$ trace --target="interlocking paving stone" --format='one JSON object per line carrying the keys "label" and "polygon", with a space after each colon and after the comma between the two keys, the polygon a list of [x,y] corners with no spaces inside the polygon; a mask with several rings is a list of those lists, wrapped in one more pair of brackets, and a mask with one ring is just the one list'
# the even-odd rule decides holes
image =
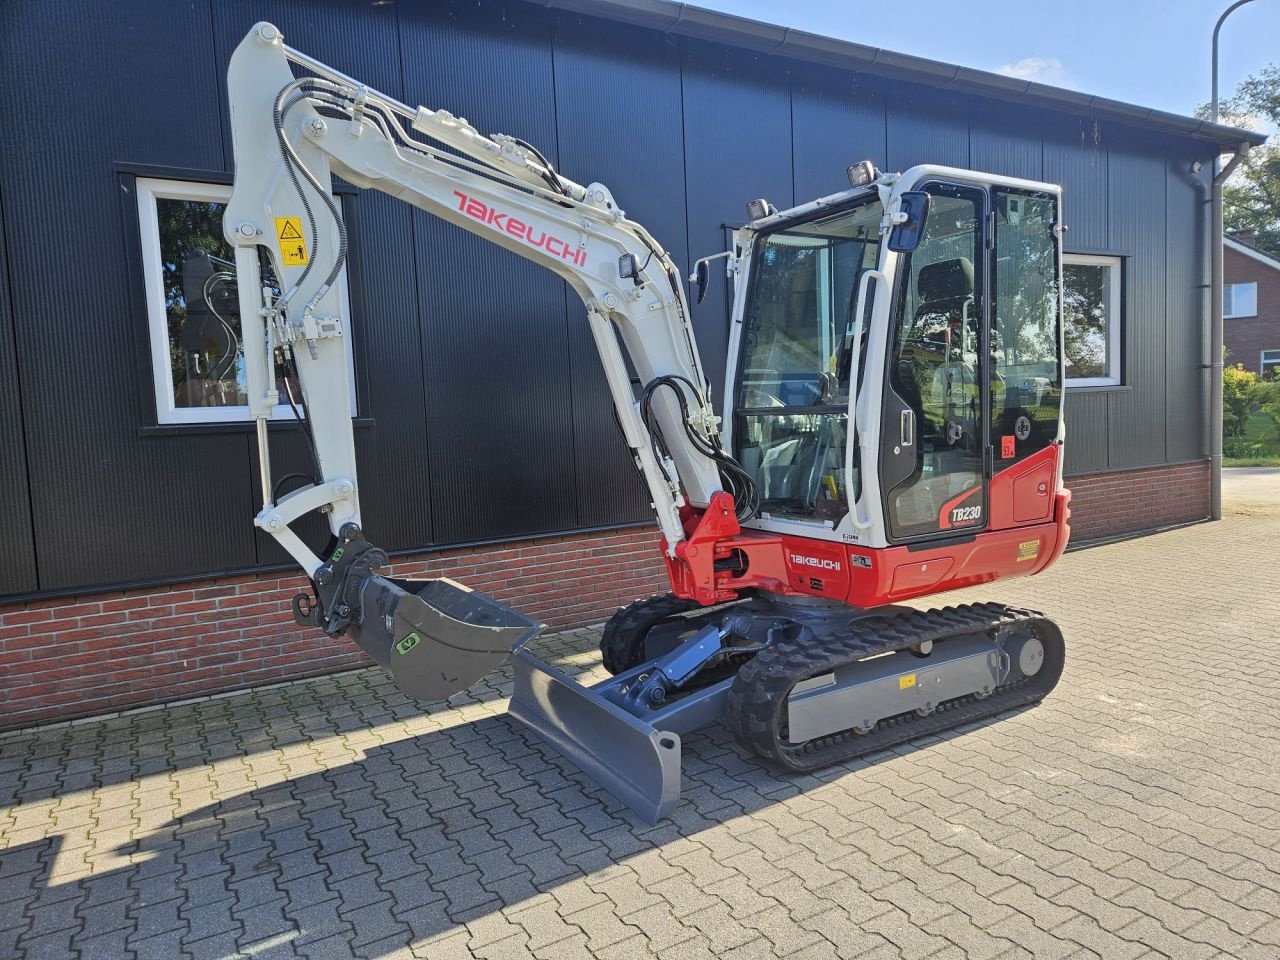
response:
{"label": "interlocking paving stone", "polygon": [[[932,605],[992,598],[1043,610],[1062,624],[1070,655],[1062,683],[1042,706],[802,777],[780,776],[761,767],[720,727],[685,737],[685,802],[657,828],[643,823],[536,738],[501,716],[509,671],[441,704],[415,705],[379,671],[363,671],[109,719],[0,736],[0,956],[20,958],[391,958],[767,958],[1190,958],[1280,958],[1280,791],[1274,775],[1280,748],[1280,667],[1274,655],[1280,624],[1274,544],[1280,541],[1280,515],[1256,514],[1067,555],[1050,574],[934,598]],[[540,651],[572,674],[599,675],[595,628],[542,638]]]}

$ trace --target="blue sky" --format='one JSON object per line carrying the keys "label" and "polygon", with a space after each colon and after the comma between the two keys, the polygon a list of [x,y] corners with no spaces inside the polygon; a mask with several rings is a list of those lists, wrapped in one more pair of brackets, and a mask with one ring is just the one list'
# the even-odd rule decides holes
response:
{"label": "blue sky", "polygon": [[[1185,115],[1209,99],[1210,40],[1214,22],[1231,0],[965,0],[914,0],[885,4],[845,0],[693,0],[695,5],[946,62],[1006,73]],[[1238,81],[1272,61],[1280,62],[1280,0],[1255,0],[1234,12],[1223,27],[1220,51],[1220,87],[1226,97]]]}

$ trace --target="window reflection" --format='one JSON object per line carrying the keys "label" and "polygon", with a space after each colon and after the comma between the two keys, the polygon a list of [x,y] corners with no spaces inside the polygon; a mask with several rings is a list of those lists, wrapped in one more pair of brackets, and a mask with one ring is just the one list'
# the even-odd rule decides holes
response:
{"label": "window reflection", "polygon": [[[175,408],[238,407],[247,406],[247,386],[233,248],[223,238],[222,221],[225,203],[157,196],[155,201],[174,404]],[[283,398],[290,387],[295,397],[301,395],[290,374],[287,385],[282,376],[277,386]],[[268,269],[264,276],[268,284],[273,283]]]}

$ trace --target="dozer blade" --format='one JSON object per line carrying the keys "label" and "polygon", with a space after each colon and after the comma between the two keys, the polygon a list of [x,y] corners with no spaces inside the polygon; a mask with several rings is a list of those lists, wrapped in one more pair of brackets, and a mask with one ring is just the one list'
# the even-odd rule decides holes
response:
{"label": "dozer blade", "polygon": [[678,733],[659,729],[604,697],[603,690],[617,685],[618,677],[595,687],[584,687],[561,671],[541,661],[522,648],[513,654],[514,686],[508,713],[544,738],[559,753],[652,825],[667,814],[679,803],[681,782],[681,742]]}
{"label": "dozer blade", "polygon": [[366,578],[360,589],[360,619],[348,628],[347,635],[390,673],[403,693],[420,700],[441,700],[465,689],[502,664],[515,646],[529,640],[542,628],[539,623],[478,592],[449,579],[403,580],[373,575]]}

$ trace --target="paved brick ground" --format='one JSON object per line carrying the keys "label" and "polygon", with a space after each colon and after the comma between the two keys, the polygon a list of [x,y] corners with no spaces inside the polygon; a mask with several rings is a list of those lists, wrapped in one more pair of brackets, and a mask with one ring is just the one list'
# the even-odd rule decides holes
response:
{"label": "paved brick ground", "polygon": [[[1280,511],[1256,507],[1221,522],[1070,555],[1048,576],[955,596],[956,600],[996,597],[1045,609],[1065,626],[1071,659],[1059,689],[1038,709],[811,777],[780,777],[756,767],[719,728],[686,739],[686,801],[671,820],[649,829],[503,715],[504,678],[423,715],[376,672],[362,672],[145,713],[0,738],[0,957],[173,958],[289,957],[568,958],[968,957],[1259,958],[1280,957],[1280,666],[1280,576],[1276,569]],[[546,651],[576,670],[593,668],[591,630],[549,640]]]}

